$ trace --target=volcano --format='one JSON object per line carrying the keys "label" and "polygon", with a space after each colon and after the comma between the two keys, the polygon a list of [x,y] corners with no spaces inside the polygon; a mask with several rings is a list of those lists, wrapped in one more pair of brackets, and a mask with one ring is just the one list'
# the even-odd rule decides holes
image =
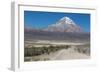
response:
{"label": "volcano", "polygon": [[45,30],[47,31],[56,32],[82,32],[83,31],[80,26],[77,25],[71,18],[67,17],[64,17],[62,18],[54,24],[49,25]]}

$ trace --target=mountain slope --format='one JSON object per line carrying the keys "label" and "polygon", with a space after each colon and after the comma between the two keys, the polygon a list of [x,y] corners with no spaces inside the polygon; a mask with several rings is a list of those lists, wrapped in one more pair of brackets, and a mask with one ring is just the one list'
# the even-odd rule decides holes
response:
{"label": "mountain slope", "polygon": [[55,32],[53,31],[58,32],[82,32],[83,30],[77,25],[76,25],[74,21],[68,17],[64,17],[62,18],[57,22],[54,24],[50,25],[44,30],[49,31]]}

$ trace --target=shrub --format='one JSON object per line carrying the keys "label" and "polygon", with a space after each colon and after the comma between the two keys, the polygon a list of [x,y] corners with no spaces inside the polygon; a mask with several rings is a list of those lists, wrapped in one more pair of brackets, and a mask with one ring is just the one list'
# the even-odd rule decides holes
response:
{"label": "shrub", "polygon": [[66,49],[70,46],[66,45],[59,45],[55,46],[51,45],[47,47],[46,46],[40,47],[33,47],[35,46],[29,47],[25,47],[24,52],[24,56],[35,56],[43,54],[51,54],[49,53],[54,52],[64,48]]}

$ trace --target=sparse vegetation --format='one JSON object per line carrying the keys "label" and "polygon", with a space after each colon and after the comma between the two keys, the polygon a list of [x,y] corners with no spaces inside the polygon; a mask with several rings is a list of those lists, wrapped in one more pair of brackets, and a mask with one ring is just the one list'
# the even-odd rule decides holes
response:
{"label": "sparse vegetation", "polygon": [[73,51],[74,53],[76,50],[76,53],[83,54],[87,56],[91,55],[90,54],[90,44],[76,45],[65,45],[67,44],[59,45],[54,45],[56,44],[52,45],[51,44],[48,46],[46,45],[38,46],[38,43],[37,45],[25,47],[24,50],[24,60],[25,62],[29,61],[27,62],[36,61],[43,61],[52,60],[52,58],[50,56],[62,50],[63,49],[69,49]]}
{"label": "sparse vegetation", "polygon": [[76,46],[75,50],[79,52],[80,53],[81,53],[85,54],[90,55],[90,44],[85,44],[87,45],[82,45]]}
{"label": "sparse vegetation", "polygon": [[24,51],[24,55],[25,57],[30,56],[37,56],[43,54],[51,54],[49,53],[57,51],[63,48],[66,49],[68,49],[69,46],[67,45],[63,45],[55,46],[51,45],[47,47],[43,46],[44,47],[33,47],[35,46],[29,47],[25,47]]}

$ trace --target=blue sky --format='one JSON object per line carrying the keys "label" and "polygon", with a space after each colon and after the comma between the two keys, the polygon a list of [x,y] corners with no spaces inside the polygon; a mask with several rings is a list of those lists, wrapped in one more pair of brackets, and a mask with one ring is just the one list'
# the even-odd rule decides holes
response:
{"label": "blue sky", "polygon": [[54,24],[63,17],[67,16],[68,17],[72,19],[77,25],[81,27],[84,31],[89,32],[90,32],[90,14],[78,13],[68,13],[54,12],[46,12],[32,11],[24,11],[24,23],[25,27],[29,27],[37,29],[41,29],[45,28],[49,25]]}

